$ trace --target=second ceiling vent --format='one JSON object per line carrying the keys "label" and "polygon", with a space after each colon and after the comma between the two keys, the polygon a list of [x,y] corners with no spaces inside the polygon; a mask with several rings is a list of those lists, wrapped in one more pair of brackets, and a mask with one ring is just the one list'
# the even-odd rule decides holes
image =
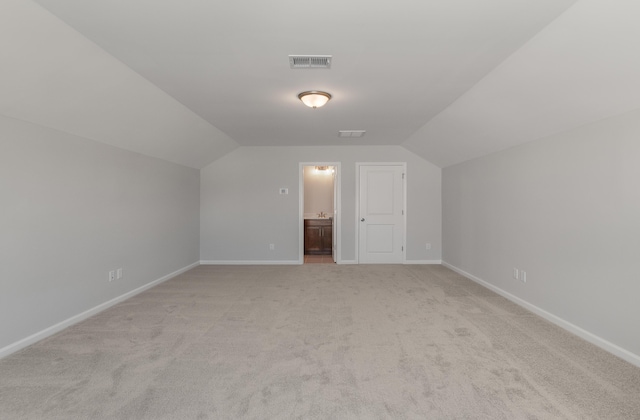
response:
{"label": "second ceiling vent", "polygon": [[291,69],[330,69],[331,65],[332,55],[289,55],[289,61]]}
{"label": "second ceiling vent", "polygon": [[360,138],[364,136],[366,132],[365,130],[340,130],[338,133],[338,137],[343,138]]}

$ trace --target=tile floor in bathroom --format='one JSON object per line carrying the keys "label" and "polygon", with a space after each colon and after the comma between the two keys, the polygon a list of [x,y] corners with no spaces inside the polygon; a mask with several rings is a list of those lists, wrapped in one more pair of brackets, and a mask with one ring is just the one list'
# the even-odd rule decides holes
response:
{"label": "tile floor in bathroom", "polygon": [[305,264],[310,263],[324,263],[333,264],[334,262],[331,255],[304,255],[304,262]]}

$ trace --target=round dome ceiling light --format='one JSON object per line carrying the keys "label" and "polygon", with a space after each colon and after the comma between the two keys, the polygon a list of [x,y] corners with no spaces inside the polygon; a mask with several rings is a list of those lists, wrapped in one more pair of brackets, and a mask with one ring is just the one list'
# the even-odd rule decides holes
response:
{"label": "round dome ceiling light", "polygon": [[319,91],[307,91],[299,94],[298,97],[305,105],[311,108],[318,108],[324,106],[332,97],[330,93]]}

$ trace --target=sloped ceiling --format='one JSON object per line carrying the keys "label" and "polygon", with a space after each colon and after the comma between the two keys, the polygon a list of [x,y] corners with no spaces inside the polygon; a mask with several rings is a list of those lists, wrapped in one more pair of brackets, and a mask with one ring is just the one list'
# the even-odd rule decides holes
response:
{"label": "sloped ceiling", "polygon": [[[639,82],[640,59],[635,44],[640,35],[634,17],[640,16],[640,4],[632,1],[562,0],[400,0],[392,2],[326,0],[321,3],[285,0],[232,2],[189,0],[115,0],[96,2],[81,0],[4,0],[0,8],[0,45],[8,65],[0,67],[0,113],[197,168],[202,167],[240,145],[400,145],[443,167],[640,107]],[[333,54],[332,70],[290,70],[288,54]],[[315,110],[304,107],[296,97],[299,92],[313,89],[327,90],[335,97],[326,107]],[[336,132],[351,129],[368,130],[362,139],[339,139]]]}
{"label": "sloped ceiling", "polygon": [[1,0],[0,5],[0,114],[34,123],[150,156],[196,168],[200,168],[237,147],[237,143],[228,136],[138,74],[33,2],[22,0]]}
{"label": "sloped ceiling", "polygon": [[561,132],[640,107],[640,24],[640,2],[619,0],[610,1],[582,0],[550,24],[454,102],[405,141],[404,146],[443,167]]}

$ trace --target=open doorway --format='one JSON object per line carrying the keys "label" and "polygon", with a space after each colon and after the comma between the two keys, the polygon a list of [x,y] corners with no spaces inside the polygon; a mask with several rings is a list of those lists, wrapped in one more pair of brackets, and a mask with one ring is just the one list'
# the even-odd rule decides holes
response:
{"label": "open doorway", "polygon": [[318,163],[300,163],[300,263],[338,263],[339,229],[339,163],[322,162]]}

